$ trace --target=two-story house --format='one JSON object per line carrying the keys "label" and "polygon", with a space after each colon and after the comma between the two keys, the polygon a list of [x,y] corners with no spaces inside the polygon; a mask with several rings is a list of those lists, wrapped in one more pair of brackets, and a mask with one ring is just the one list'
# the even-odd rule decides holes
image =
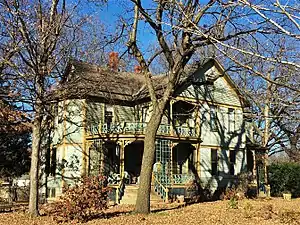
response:
{"label": "two-story house", "polygon": [[[115,189],[117,197],[117,201],[121,199],[121,189],[134,184],[138,187],[144,144],[145,128],[152,112],[152,107],[148,92],[143,75],[138,73],[121,72],[77,61],[70,61],[65,74],[65,78],[59,88],[54,91],[52,98],[56,114],[52,139],[49,151],[46,177],[48,197],[60,196],[63,184],[72,184],[79,177],[83,175],[90,175],[103,174],[109,177],[109,181]],[[221,66],[216,60],[210,59],[200,65],[195,70],[191,67],[181,79],[168,103],[156,136],[156,151],[153,178],[154,191],[165,200],[172,194],[180,193],[180,189],[196,178],[204,186],[209,186],[212,192],[219,188],[231,185],[237,174],[253,168],[253,152],[246,148],[246,121],[243,114],[248,104],[239,90]],[[156,94],[160,95],[163,91],[168,80],[167,75],[158,75],[152,77]]]}

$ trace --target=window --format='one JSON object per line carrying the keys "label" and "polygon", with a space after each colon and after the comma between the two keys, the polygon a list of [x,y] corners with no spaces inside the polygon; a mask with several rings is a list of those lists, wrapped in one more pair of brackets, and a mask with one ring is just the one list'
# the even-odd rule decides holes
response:
{"label": "window", "polygon": [[217,131],[217,107],[215,106],[210,106],[210,121],[211,131]]}
{"label": "window", "polygon": [[[210,81],[207,81],[207,90],[212,91],[210,92],[214,91],[215,89],[214,83]],[[213,93],[209,93],[211,94]]]}
{"label": "window", "polygon": [[112,122],[113,118],[113,107],[109,105],[106,105],[105,108],[104,122],[107,124],[108,128],[109,128]]}
{"label": "window", "polygon": [[235,131],[234,128],[235,130],[235,110],[233,108],[229,108],[228,111],[228,132],[231,133]]}
{"label": "window", "polygon": [[57,160],[57,149],[55,148],[53,148],[51,154],[52,152],[51,156],[50,169],[50,175],[55,176],[56,172]]}
{"label": "window", "polygon": [[45,172],[47,176],[49,175],[50,171],[50,161],[51,149],[49,148],[48,147],[45,155]]}
{"label": "window", "polygon": [[234,165],[235,167],[236,152],[235,150],[230,150],[229,153],[229,169],[230,175],[234,175],[235,174],[235,170]]}
{"label": "window", "polygon": [[146,122],[147,120],[148,115],[148,111],[149,109],[147,105],[146,107],[142,107],[142,122]]}
{"label": "window", "polygon": [[51,198],[55,198],[56,196],[56,189],[54,188],[47,188],[47,197]]}
{"label": "window", "polygon": [[213,176],[218,175],[218,150],[216,149],[211,149],[211,175]]}

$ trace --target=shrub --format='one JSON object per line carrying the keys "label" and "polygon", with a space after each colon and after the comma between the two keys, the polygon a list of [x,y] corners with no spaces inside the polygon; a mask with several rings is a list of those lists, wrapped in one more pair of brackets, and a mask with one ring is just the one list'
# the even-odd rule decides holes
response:
{"label": "shrub", "polygon": [[99,216],[103,215],[103,210],[107,208],[109,188],[106,185],[106,178],[101,176],[97,176],[93,177],[84,177],[80,184],[72,187],[67,187],[63,189],[63,194],[58,201],[51,204],[45,207],[45,212],[50,215],[54,217],[57,222],[65,222],[73,220],[80,222],[84,222]]}
{"label": "shrub", "polygon": [[246,173],[241,173],[235,178],[237,178],[235,183],[230,187],[227,187],[223,192],[220,199],[229,200],[233,197],[234,197],[238,200],[245,198],[245,197],[250,198],[255,197],[256,192],[256,188],[254,191],[255,192],[253,195],[252,190],[253,188],[251,186],[252,183],[254,178],[253,177],[250,173],[244,172]]}
{"label": "shrub", "polygon": [[245,198],[245,193],[243,189],[242,189],[238,186],[234,186],[230,188],[228,187],[226,188],[221,198],[224,200],[232,200],[230,199],[235,198],[237,200],[241,200]]}
{"label": "shrub", "polygon": [[198,184],[196,180],[193,180],[185,185],[185,199],[188,203],[192,203],[199,202],[201,199],[200,190],[201,186]]}
{"label": "shrub", "polygon": [[282,196],[283,191],[287,191],[291,192],[292,196],[295,197],[300,197],[300,164],[288,162],[289,163],[283,163],[271,164],[268,168],[269,182],[271,186],[271,195],[274,196]]}
{"label": "shrub", "polygon": [[229,208],[234,209],[238,209],[238,200],[235,196],[231,198],[228,203]]}

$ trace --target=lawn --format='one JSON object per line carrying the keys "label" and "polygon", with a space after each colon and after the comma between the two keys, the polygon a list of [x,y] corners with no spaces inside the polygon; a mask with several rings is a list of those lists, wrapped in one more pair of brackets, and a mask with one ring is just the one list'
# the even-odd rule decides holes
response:
{"label": "lawn", "polygon": [[[133,225],[148,224],[173,224],[203,224],[207,225],[212,224],[228,224],[232,225],[243,224],[253,224],[257,225],[264,224],[300,224],[300,199],[294,199],[290,201],[275,198],[268,200],[239,200],[237,209],[233,209],[229,207],[229,201],[220,201],[195,204],[183,207],[177,204],[159,205],[154,205],[152,214],[146,216],[142,215],[136,215],[131,213],[133,206],[120,205],[111,208],[106,211],[106,218],[92,220],[86,223],[88,225],[93,225],[128,224]],[[52,217],[44,216],[37,218],[29,218],[27,214],[19,210],[20,211],[5,213],[0,213],[0,224],[9,225],[52,225],[56,224]]]}

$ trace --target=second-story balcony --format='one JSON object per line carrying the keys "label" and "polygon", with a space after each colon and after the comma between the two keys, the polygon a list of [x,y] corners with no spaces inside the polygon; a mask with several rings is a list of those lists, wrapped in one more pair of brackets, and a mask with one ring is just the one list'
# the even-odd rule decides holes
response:
{"label": "second-story balcony", "polygon": [[[87,127],[87,132],[89,136],[104,135],[110,135],[108,134],[117,135],[125,134],[140,135],[144,135],[146,130],[147,123],[139,122],[123,122],[121,123],[105,123],[97,125],[92,125]],[[193,127],[181,126],[174,126],[167,124],[161,124],[158,129],[157,134],[157,135],[164,136],[178,137],[191,138],[197,138],[198,136],[195,128]]]}

